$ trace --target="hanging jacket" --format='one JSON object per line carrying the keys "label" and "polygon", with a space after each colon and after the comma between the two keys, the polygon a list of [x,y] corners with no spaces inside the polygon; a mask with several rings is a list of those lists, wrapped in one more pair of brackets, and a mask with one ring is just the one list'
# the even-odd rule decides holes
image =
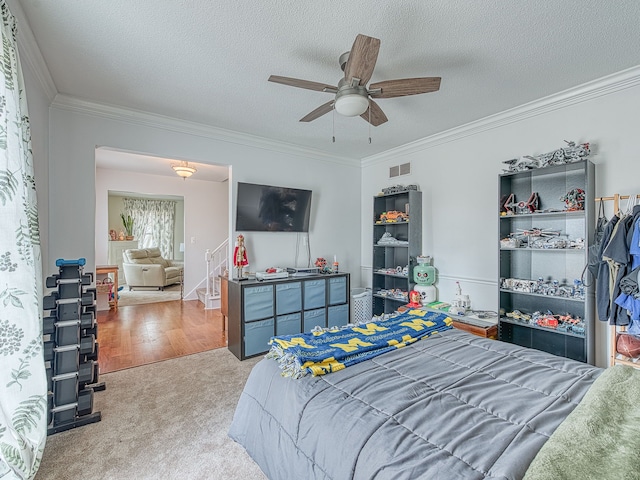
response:
{"label": "hanging jacket", "polygon": [[621,280],[630,273],[632,264],[630,251],[630,245],[633,235],[634,226],[640,215],[640,204],[633,207],[632,212],[621,219],[618,223],[619,226],[613,235],[603,254],[603,258],[608,261],[610,268],[616,270],[614,280],[613,288],[611,292],[612,304],[609,316],[609,323],[613,325],[629,325],[630,321],[628,309],[616,304],[613,300],[617,299],[621,292],[620,285]]}
{"label": "hanging jacket", "polygon": [[611,307],[610,291],[609,284],[609,265],[603,258],[603,253],[610,240],[612,233],[621,217],[614,215],[606,225],[603,231],[602,240],[598,254],[599,261],[598,268],[598,273],[596,277],[596,299],[597,313],[599,320],[604,321],[608,320]]}
{"label": "hanging jacket", "polygon": [[630,252],[632,259],[632,264],[631,268],[634,269],[640,266],[640,216],[635,221],[633,227],[633,231],[632,238],[630,244]]}
{"label": "hanging jacket", "polygon": [[594,235],[593,243],[589,246],[587,263],[584,268],[581,277],[582,284],[588,287],[592,286],[596,281],[598,276],[603,246],[602,245],[604,238],[605,231],[608,221],[605,214],[603,201],[600,201],[600,205]]}
{"label": "hanging jacket", "polygon": [[635,335],[640,334],[640,297],[638,283],[638,276],[640,273],[640,267],[638,267],[622,278],[620,282],[620,288],[621,292],[615,301],[616,304],[627,312],[630,318],[628,332]]}

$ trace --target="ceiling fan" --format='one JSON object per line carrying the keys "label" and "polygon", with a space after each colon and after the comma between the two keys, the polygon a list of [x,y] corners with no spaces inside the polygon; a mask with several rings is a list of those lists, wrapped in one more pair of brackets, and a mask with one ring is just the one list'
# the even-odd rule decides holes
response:
{"label": "ceiling fan", "polygon": [[360,116],[374,126],[378,126],[388,121],[386,115],[373,99],[391,98],[433,92],[440,89],[441,77],[431,77],[411,78],[383,81],[366,86],[372,76],[380,46],[380,39],[358,34],[350,51],[343,54],[339,57],[339,64],[344,73],[337,86],[282,76],[271,75],[268,80],[275,83],[334,94],[334,99],[320,106],[302,118],[300,122],[311,122],[334,109],[339,113],[346,116]]}

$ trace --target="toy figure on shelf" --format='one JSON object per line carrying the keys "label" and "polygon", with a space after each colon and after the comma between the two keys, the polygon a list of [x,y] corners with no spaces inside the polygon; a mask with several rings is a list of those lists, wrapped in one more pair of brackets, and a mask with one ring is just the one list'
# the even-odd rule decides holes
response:
{"label": "toy figure on shelf", "polygon": [[565,202],[567,211],[573,211],[584,210],[585,197],[585,193],[583,189],[579,188],[574,188],[561,197],[559,199]]}
{"label": "toy figure on shelf", "polygon": [[451,307],[449,308],[449,312],[455,314],[464,315],[471,308],[471,304],[470,300],[469,295],[463,295],[461,286],[459,281],[456,281],[456,294],[454,299],[451,303]]}
{"label": "toy figure on shelf", "polygon": [[410,302],[405,306],[412,308],[418,308],[422,306],[421,299],[421,295],[418,291],[414,290],[413,290],[409,292],[409,298]]}
{"label": "toy figure on shelf", "polygon": [[319,268],[319,273],[325,274],[328,273],[333,273],[331,268],[328,265],[326,259],[322,258],[323,257],[318,257],[315,262],[314,265]]}
{"label": "toy figure on shelf", "polygon": [[248,265],[248,261],[247,257],[246,248],[244,245],[244,236],[240,234],[237,237],[237,243],[235,248],[233,258],[234,265],[237,269],[237,276],[239,280],[243,280],[243,267]]}
{"label": "toy figure on shelf", "polygon": [[433,302],[437,300],[437,291],[434,285],[436,278],[436,271],[434,267],[430,265],[431,258],[427,256],[419,256],[417,260],[418,264],[413,268],[413,279],[416,284],[414,288],[419,294],[423,305]]}

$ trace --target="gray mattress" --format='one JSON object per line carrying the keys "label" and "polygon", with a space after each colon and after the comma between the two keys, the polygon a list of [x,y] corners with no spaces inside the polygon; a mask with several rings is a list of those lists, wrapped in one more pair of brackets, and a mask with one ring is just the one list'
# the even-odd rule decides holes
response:
{"label": "gray mattress", "polygon": [[353,479],[521,479],[537,452],[561,422],[576,406],[602,370],[592,366],[541,352],[478,337],[453,329],[438,334],[401,349],[321,377],[307,377],[297,380],[282,377],[276,360],[263,359],[253,369],[239,401],[229,433],[230,437],[243,446],[271,480],[324,479],[342,480]]}

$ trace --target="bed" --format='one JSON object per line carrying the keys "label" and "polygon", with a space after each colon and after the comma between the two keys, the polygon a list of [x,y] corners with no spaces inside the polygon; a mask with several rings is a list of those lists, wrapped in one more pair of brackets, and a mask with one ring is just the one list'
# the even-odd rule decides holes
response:
{"label": "bed", "polygon": [[[574,423],[585,423],[583,416],[571,414],[607,374],[603,369],[545,353],[475,336],[453,328],[407,346],[327,375],[295,379],[282,377],[277,361],[265,358],[253,368],[240,398],[229,433],[230,437],[242,445],[270,480],[313,479],[345,480],[350,479],[523,479],[559,479],[558,468],[576,468],[584,476],[566,478],[608,478],[604,476],[589,477],[587,460],[606,464],[606,455],[585,453],[586,461],[577,450],[589,438],[598,453],[603,445],[592,424],[570,426],[554,446],[550,438],[574,416]],[[640,412],[636,406],[634,423],[622,440],[637,446],[636,455],[620,455],[629,465],[617,465],[612,478],[638,478],[640,444]],[[616,402],[640,399],[640,372],[625,372],[623,376],[631,378],[632,388],[625,388],[626,398],[611,398],[612,385],[603,385],[597,401],[614,402],[617,412],[624,412]],[[612,410],[611,406],[591,405],[593,411]],[[564,466],[558,466],[558,453],[564,454]],[[616,420],[625,424],[629,420],[621,413]],[[603,417],[595,421],[607,424],[614,421]],[[621,430],[612,424],[607,432]],[[617,386],[621,379],[611,379]],[[612,439],[614,446],[621,438]]]}

